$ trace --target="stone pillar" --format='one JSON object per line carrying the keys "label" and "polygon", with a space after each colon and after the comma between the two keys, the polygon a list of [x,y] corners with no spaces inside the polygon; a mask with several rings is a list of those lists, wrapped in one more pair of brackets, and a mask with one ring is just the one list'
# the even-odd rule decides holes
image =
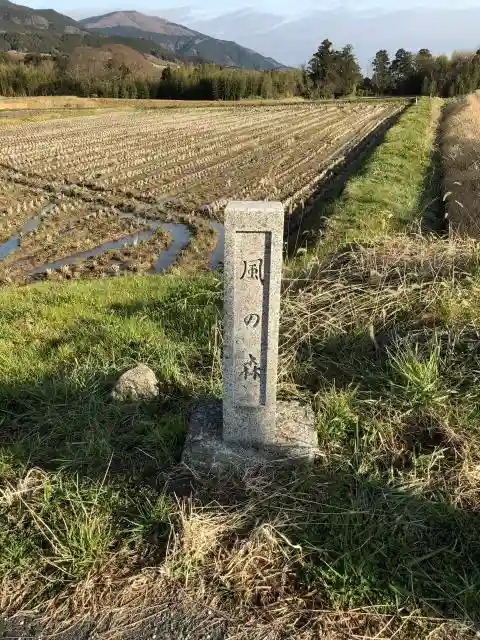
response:
{"label": "stone pillar", "polygon": [[245,445],[271,445],[275,443],[276,417],[276,396],[280,302],[282,267],[284,212],[283,204],[276,202],[230,202],[225,213],[224,314],[224,385],[223,408],[223,438],[226,443],[241,443]]}
{"label": "stone pillar", "polygon": [[297,402],[279,402],[276,397],[283,242],[284,206],[277,202],[231,202],[226,209],[225,220],[224,301],[224,385],[223,402],[217,399],[196,408],[191,418],[182,458],[187,467],[213,469],[221,467],[261,467],[272,464],[313,460],[318,452],[318,442],[314,414],[311,407]]}

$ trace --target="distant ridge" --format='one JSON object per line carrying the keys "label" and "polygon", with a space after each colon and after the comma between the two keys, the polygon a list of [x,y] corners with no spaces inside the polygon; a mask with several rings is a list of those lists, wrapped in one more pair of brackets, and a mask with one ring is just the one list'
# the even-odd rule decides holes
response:
{"label": "distant ridge", "polygon": [[0,52],[12,50],[25,53],[70,54],[78,47],[87,47],[100,48],[117,45],[128,47],[144,55],[171,62],[177,62],[175,55],[168,49],[163,48],[159,45],[139,37],[133,38],[123,38],[119,36],[115,38],[105,37],[97,32],[91,33],[76,21],[69,17],[50,9],[36,10],[4,0],[0,0]]}
{"label": "distant ridge", "polygon": [[177,36],[188,36],[199,35],[195,31],[168,21],[156,16],[150,16],[134,11],[118,11],[92,18],[87,18],[79,22],[87,29],[110,29],[119,27],[130,28],[135,28],[146,32]]}
{"label": "distant ridge", "polygon": [[156,16],[150,16],[134,11],[118,11],[94,17],[83,19],[79,23],[84,29],[109,36],[140,37],[154,42],[164,48],[170,50],[175,56],[186,57],[197,56],[220,65],[265,70],[283,68],[282,64],[273,59],[261,55],[252,50],[230,41],[220,40],[198,32]]}

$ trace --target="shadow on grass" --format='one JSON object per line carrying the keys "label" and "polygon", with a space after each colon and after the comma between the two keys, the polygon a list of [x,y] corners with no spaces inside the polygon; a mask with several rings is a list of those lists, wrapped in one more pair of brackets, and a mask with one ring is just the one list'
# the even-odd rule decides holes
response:
{"label": "shadow on grass", "polygon": [[[393,488],[386,472],[373,480],[369,475],[338,468],[326,457],[312,470],[298,469],[275,476],[261,495],[244,486],[241,479],[207,477],[194,481],[176,467],[192,405],[207,398],[206,386],[196,395],[190,385],[178,379],[165,384],[157,404],[122,408],[109,401],[113,378],[108,372],[75,378],[56,371],[33,383],[14,383],[0,388],[0,452],[22,468],[38,467],[51,471],[62,470],[83,480],[102,481],[107,473],[107,485],[121,488],[127,498],[115,506],[114,518],[118,525],[118,546],[126,522],[138,521],[141,511],[149,510],[147,523],[139,534],[145,546],[144,555],[130,569],[133,575],[143,567],[162,564],[170,528],[167,521],[142,502],[144,494],[150,500],[166,491],[170,497],[176,486],[193,487],[194,502],[204,506],[216,503],[246,512],[252,528],[272,523],[292,544],[302,549],[303,562],[294,561],[286,575],[291,592],[306,604],[297,624],[321,624],[312,611],[320,609],[379,609],[385,613],[415,614],[467,622],[480,630],[480,520],[477,514],[457,509],[440,500],[431,502],[403,487]],[[358,384],[379,390],[379,380],[383,380],[386,366],[384,353],[374,348],[363,333],[315,344],[311,370],[297,380],[298,384],[316,391],[319,379],[346,389]],[[148,314],[160,329],[175,333],[179,341],[190,335],[197,305],[174,293],[169,301],[115,305],[109,311],[124,318],[140,319]],[[44,349],[72,347],[73,334],[67,331]],[[102,325],[89,325],[91,344],[108,338]],[[207,348],[192,365],[208,369]],[[221,604],[226,587],[212,579]],[[127,348],[140,355],[145,346],[135,341]],[[262,612],[262,598],[248,603],[254,611]],[[170,311],[178,304],[183,312],[177,323]],[[276,586],[268,587],[274,595]],[[248,536],[248,528],[240,534]]]}
{"label": "shadow on grass", "polygon": [[442,113],[436,135],[435,143],[432,150],[431,159],[429,169],[424,179],[422,192],[418,202],[417,208],[422,217],[421,222],[421,228],[423,232],[431,232],[439,234],[445,234],[448,230],[448,222],[445,216],[446,209],[442,194],[442,186],[444,178],[444,171],[441,147],[441,141],[443,134],[442,127],[445,119],[448,113],[448,107],[443,106]]}
{"label": "shadow on grass", "polygon": [[[478,514],[465,512],[440,501],[428,501],[401,487],[397,488],[386,486],[383,481],[373,482],[360,475],[330,471],[327,464],[319,463],[315,469],[280,472],[269,485],[263,485],[258,501],[252,500],[251,487],[242,497],[239,491],[240,481],[230,483],[224,479],[217,486],[196,486],[196,498],[200,504],[215,502],[246,512],[257,527],[270,525],[287,538],[289,548],[301,549],[301,560],[297,556],[298,564],[288,567],[295,573],[291,586],[296,596],[303,598],[304,614],[299,616],[298,625],[307,623],[312,631],[321,621],[321,615],[308,612],[354,610],[371,619],[368,636],[373,638],[385,622],[385,616],[396,615],[403,617],[414,615],[455,621],[480,631],[480,519]],[[380,613],[381,622],[375,619],[375,613]]]}
{"label": "shadow on grass", "polygon": [[105,376],[78,385],[60,375],[44,379],[35,385],[1,386],[0,393],[2,408],[0,414],[0,449],[14,460],[15,466],[39,467],[49,471],[62,470],[83,475],[93,480],[101,479],[105,474],[123,475],[130,480],[153,480],[177,459],[180,453],[190,402],[181,389],[163,394],[158,401],[150,404],[117,405],[110,400],[113,379]]}
{"label": "shadow on grass", "polygon": [[[93,480],[102,479],[106,472],[129,481],[157,482],[159,475],[179,461],[190,414],[194,404],[211,399],[215,364],[215,320],[218,298],[216,289],[192,292],[188,283],[168,291],[160,300],[111,305],[104,320],[78,319],[37,347],[35,354],[43,363],[48,363],[52,353],[65,353],[64,362],[40,378],[33,373],[26,379],[0,384],[0,450],[18,466],[38,466],[50,471],[61,470],[81,474]],[[110,394],[120,374],[142,361],[154,369],[159,380],[159,398],[151,403],[121,404],[112,401]],[[117,331],[119,326],[123,329],[120,340]],[[147,317],[149,326],[142,329]]]}

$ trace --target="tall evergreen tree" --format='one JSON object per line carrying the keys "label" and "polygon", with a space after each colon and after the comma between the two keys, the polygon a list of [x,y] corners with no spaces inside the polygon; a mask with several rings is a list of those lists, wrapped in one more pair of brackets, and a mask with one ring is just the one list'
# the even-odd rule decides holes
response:
{"label": "tall evergreen tree", "polygon": [[397,51],[394,59],[391,64],[390,68],[392,77],[394,91],[399,94],[406,94],[415,93],[415,90],[413,86],[413,79],[415,75],[415,68],[414,57],[412,53],[402,48]]}
{"label": "tall evergreen tree", "polygon": [[342,96],[354,95],[362,79],[362,76],[359,64],[354,54],[353,47],[352,45],[346,45],[337,55],[337,67],[336,72],[338,80],[335,93]]}
{"label": "tall evergreen tree", "polygon": [[337,69],[338,60],[337,55],[333,48],[333,44],[330,40],[325,39],[311,59],[308,66],[308,73],[315,91],[320,97],[334,97],[338,82]]}
{"label": "tall evergreen tree", "polygon": [[415,57],[414,65],[416,70],[415,78],[412,78],[410,83],[414,93],[420,93],[423,95],[434,95],[432,91],[434,75],[435,60],[428,48],[421,48]]}
{"label": "tall evergreen tree", "polygon": [[384,49],[377,52],[373,62],[373,73],[372,80],[373,86],[377,94],[384,95],[391,89],[392,82],[392,78],[390,66],[390,60],[388,52]]}

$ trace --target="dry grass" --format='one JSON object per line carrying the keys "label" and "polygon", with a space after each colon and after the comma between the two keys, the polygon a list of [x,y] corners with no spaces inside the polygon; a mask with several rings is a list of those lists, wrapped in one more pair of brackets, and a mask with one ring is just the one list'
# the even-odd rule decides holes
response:
{"label": "dry grass", "polygon": [[[151,108],[184,108],[187,102],[180,100],[129,99],[97,98],[83,98],[71,96],[50,96],[46,97],[40,96],[35,97],[9,98],[0,96],[0,109],[41,109],[82,108],[86,109],[101,108],[130,108],[134,109]],[[295,104],[308,102],[301,98],[279,99],[281,100],[250,99],[242,100],[234,103],[238,106],[269,106]],[[190,107],[215,107],[219,108],[232,106],[232,102],[212,101],[192,101],[188,103]],[[371,99],[357,99],[353,100],[347,100],[344,102],[371,102],[376,101]],[[401,98],[393,102],[405,103],[405,100]],[[333,102],[328,100],[315,102]],[[335,101],[339,103],[343,101]]]}
{"label": "dry grass", "polygon": [[[21,110],[28,109],[65,109],[122,108],[128,107],[133,108],[169,108],[176,107],[185,108],[185,101],[175,100],[131,99],[97,98],[83,98],[71,96],[37,96],[17,98],[0,97],[0,110],[5,109]],[[245,100],[238,103],[244,105],[265,105],[294,104],[304,101],[297,98],[296,99],[274,100]],[[190,108],[210,106],[214,107],[231,106],[231,103],[215,101],[194,101],[189,103]]]}
{"label": "dry grass", "polygon": [[[372,247],[361,246],[347,247],[328,259],[319,261],[315,258],[306,265],[303,279],[296,279],[288,284],[283,301],[283,371],[286,378],[310,341],[347,333],[361,327],[369,327],[372,344],[378,347],[378,339],[398,324],[399,316],[409,317],[410,329],[425,323],[433,325],[441,312],[442,317],[465,322],[477,317],[475,306],[470,306],[474,298],[466,298],[460,308],[448,307],[446,301],[458,294],[459,282],[472,284],[470,274],[480,267],[480,245],[474,239],[446,239],[399,234],[382,240]],[[413,313],[421,306],[422,314]]]}
{"label": "dry grass", "polygon": [[444,196],[446,203],[446,211],[449,221],[452,234],[469,235],[476,238],[480,236],[480,95],[471,95],[463,103],[450,106],[444,126],[442,150],[443,150],[445,174],[444,187]]}
{"label": "dry grass", "polygon": [[[429,506],[421,507],[421,502],[389,489],[379,490],[345,478],[345,484],[333,482],[318,469],[307,484],[305,477],[288,477],[283,473],[269,478],[254,476],[245,479],[222,477],[222,490],[209,485],[209,493],[237,495],[237,507],[223,506],[216,501],[204,507],[201,500],[179,502],[172,511],[169,543],[162,564],[156,567],[147,563],[142,570],[133,575],[125,568],[143,563],[125,548],[60,597],[51,599],[42,608],[47,631],[55,635],[67,626],[74,629],[86,619],[94,622],[98,637],[109,639],[127,631],[133,639],[149,618],[161,618],[165,610],[175,610],[180,621],[194,622],[196,633],[175,635],[172,624],[168,626],[172,637],[201,639],[208,630],[230,640],[278,640],[282,638],[340,640],[392,639],[470,640],[476,637],[472,627],[444,616],[432,606],[395,609],[395,598],[388,604],[351,602],[333,597],[332,587],[343,584],[346,598],[351,585],[348,576],[369,581],[384,577],[377,566],[378,576],[364,573],[376,554],[383,557],[392,541],[400,547],[406,534],[413,546],[408,552],[410,578],[417,586],[424,573],[425,586],[416,593],[419,604],[428,589],[431,567],[450,558],[443,548],[447,540],[434,526],[444,527],[447,519],[456,517],[445,513],[443,521],[440,509],[432,522],[426,516]],[[403,569],[392,564],[390,578],[393,587]],[[336,560],[329,556],[332,548],[345,551]],[[462,547],[465,541],[461,534],[452,543]],[[354,551],[352,556],[344,546],[347,538]],[[459,551],[456,559],[464,563],[463,551]],[[392,550],[393,561],[403,557]],[[421,538],[426,547],[416,548]],[[416,532],[418,526],[432,531]],[[343,540],[330,540],[335,533]],[[26,580],[17,586],[25,589]]]}
{"label": "dry grass", "polygon": [[[1,295],[0,437],[0,504],[3,574],[0,596],[4,611],[12,612],[31,607],[55,637],[64,623],[76,629],[88,616],[99,638],[150,637],[168,629],[171,637],[201,639],[209,636],[233,640],[474,640],[480,627],[479,440],[480,363],[480,246],[476,239],[418,234],[430,148],[425,150],[413,176],[411,162],[418,162],[418,146],[398,129],[348,191],[335,212],[360,211],[367,201],[373,212],[376,197],[398,215],[386,228],[377,217],[379,233],[362,235],[363,225],[353,225],[356,243],[308,253],[284,293],[281,331],[281,392],[306,399],[315,406],[321,455],[313,468],[191,478],[165,462],[183,433],[183,419],[200,395],[219,395],[221,386],[217,333],[222,284],[214,277],[148,279],[12,288]],[[138,359],[147,360],[162,379],[162,397],[152,413],[140,408],[133,416],[122,415],[107,399],[112,377]],[[431,133],[431,113],[426,103],[397,126]],[[391,181],[392,172],[403,180],[404,189],[378,190]]]}

